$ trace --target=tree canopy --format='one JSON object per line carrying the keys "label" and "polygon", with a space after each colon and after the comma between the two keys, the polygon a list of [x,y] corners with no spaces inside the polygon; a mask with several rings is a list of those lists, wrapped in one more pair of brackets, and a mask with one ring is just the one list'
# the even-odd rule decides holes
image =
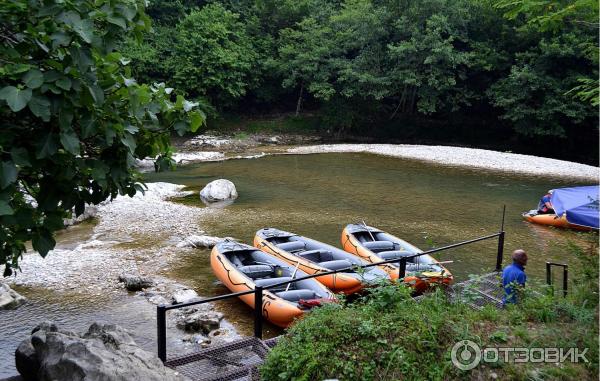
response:
{"label": "tree canopy", "polygon": [[[369,0],[319,1],[312,0],[290,1],[257,0],[251,1],[166,2],[156,0],[151,3],[151,15],[162,25],[143,54],[151,57],[151,65],[134,57],[134,70],[143,77],[164,79],[174,75],[191,96],[205,97],[223,112],[248,113],[248,105],[260,105],[261,110],[294,110],[299,114],[305,105],[321,114],[331,127],[373,131],[406,118],[444,121],[475,116],[488,128],[499,127],[513,132],[517,138],[557,141],[588,130],[594,135],[598,101],[598,3],[593,1],[471,0],[375,1]],[[206,68],[220,68],[212,73]]]}
{"label": "tree canopy", "polygon": [[44,257],[55,245],[53,232],[63,228],[63,219],[73,214],[81,215],[86,204],[95,204],[119,194],[132,195],[144,189],[134,166],[137,158],[155,157],[157,167],[170,167],[170,132],[175,131],[181,134],[198,129],[206,117],[195,103],[186,100],[163,83],[148,85],[139,83],[132,77],[128,59],[115,49],[124,35],[132,35],[138,38],[151,27],[141,1],[123,0],[77,0],[66,2],[55,0],[43,1],[6,0],[0,8],[0,97],[2,124],[0,136],[0,265],[5,265],[5,275],[9,275],[26,248],[25,243],[31,240],[34,249]]}

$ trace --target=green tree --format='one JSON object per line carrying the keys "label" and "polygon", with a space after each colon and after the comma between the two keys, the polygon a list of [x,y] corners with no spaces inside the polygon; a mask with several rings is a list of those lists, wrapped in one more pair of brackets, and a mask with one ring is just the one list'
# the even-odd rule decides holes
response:
{"label": "green tree", "polygon": [[231,104],[234,100],[243,96],[255,83],[258,56],[246,31],[243,23],[239,21],[239,15],[232,13],[219,4],[209,4],[198,10],[194,10],[178,24],[175,52],[170,62],[178,88],[182,89],[192,96],[199,97],[207,97],[214,105]]}
{"label": "green tree", "polygon": [[143,189],[134,165],[137,158],[156,157],[158,169],[170,165],[170,133],[174,130],[181,134],[189,130],[195,130],[204,122],[204,114],[192,103],[179,96],[163,84],[148,85],[138,84],[131,76],[127,58],[114,50],[118,41],[130,33],[139,37],[151,26],[140,1],[126,0],[76,0],[65,2],[58,0],[36,1],[6,0],[0,8],[0,106],[0,112],[3,122],[0,128],[0,265],[5,265],[4,275],[11,275],[25,249],[25,243],[31,240],[34,249],[44,257],[55,245],[53,233],[63,227],[63,218],[82,213],[86,204],[95,204],[119,194],[132,195]]}

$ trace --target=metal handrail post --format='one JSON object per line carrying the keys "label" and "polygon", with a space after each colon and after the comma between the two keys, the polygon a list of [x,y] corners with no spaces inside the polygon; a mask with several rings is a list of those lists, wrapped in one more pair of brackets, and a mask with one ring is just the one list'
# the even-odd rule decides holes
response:
{"label": "metal handrail post", "polygon": [[158,355],[159,359],[164,363],[167,357],[166,342],[166,310],[165,306],[161,304],[161,305],[157,306],[157,333]]}
{"label": "metal handrail post", "polygon": [[255,290],[254,321],[254,336],[257,338],[262,339],[262,316],[263,286],[255,286]]}
{"label": "metal handrail post", "polygon": [[406,259],[407,258],[403,257],[400,259],[399,266],[399,280],[402,280],[406,275]]}
{"label": "metal handrail post", "polygon": [[498,242],[497,257],[495,272],[500,272],[502,269],[503,258],[504,246],[504,241],[505,233],[506,232],[502,231],[499,234],[498,238]]}
{"label": "metal handrail post", "polygon": [[568,283],[568,265],[565,265],[563,268],[563,297],[566,297],[567,295]]}

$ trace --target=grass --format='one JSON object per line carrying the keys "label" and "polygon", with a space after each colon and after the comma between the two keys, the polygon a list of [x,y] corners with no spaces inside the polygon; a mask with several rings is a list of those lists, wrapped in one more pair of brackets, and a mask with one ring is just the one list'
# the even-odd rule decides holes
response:
{"label": "grass", "polygon": [[[382,285],[355,302],[321,307],[294,325],[269,355],[260,372],[264,380],[320,380],[332,378],[343,380],[383,380],[512,379],[535,380],[576,379],[598,379],[598,254],[595,246],[587,251],[573,245],[570,250],[578,261],[577,271],[567,298],[552,295],[543,287],[536,287],[539,293],[533,293],[531,284],[527,287],[520,304],[499,310],[489,306],[478,312],[461,303],[449,303],[442,291],[438,291],[417,303],[410,296],[409,290],[402,286]],[[520,363],[508,362],[482,363],[471,371],[458,370],[451,362],[451,348],[456,342],[468,339],[482,347],[496,347],[589,348],[586,357],[589,363]]]}

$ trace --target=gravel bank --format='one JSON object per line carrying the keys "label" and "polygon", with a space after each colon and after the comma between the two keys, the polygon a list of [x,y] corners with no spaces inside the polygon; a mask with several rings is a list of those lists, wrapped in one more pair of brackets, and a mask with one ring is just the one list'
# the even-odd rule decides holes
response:
{"label": "gravel bank", "polygon": [[44,259],[36,253],[26,254],[20,262],[22,271],[15,277],[6,279],[8,282],[23,286],[42,287],[55,290],[74,290],[95,295],[107,292],[122,292],[122,285],[118,284],[118,276],[123,272],[153,276],[162,269],[168,268],[171,261],[176,261],[182,252],[190,249],[175,246],[187,236],[204,233],[200,229],[201,219],[207,215],[219,211],[209,208],[197,208],[170,202],[168,198],[184,196],[190,192],[181,191],[184,186],[166,183],[148,183],[148,189],[144,194],[138,193],[134,197],[120,196],[111,202],[101,204],[98,208],[97,223],[87,237],[79,235],[80,242],[74,247],[61,247],[59,238],[59,247],[51,252]]}
{"label": "gravel bank", "polygon": [[598,181],[600,172],[598,167],[571,162],[541,157],[479,149],[443,146],[405,145],[379,144],[335,144],[331,145],[318,145],[299,147],[288,149],[288,153],[300,154],[323,153],[363,152],[395,157],[413,159],[433,162],[445,165],[482,168],[486,169],[551,177],[562,177],[586,180]]}

